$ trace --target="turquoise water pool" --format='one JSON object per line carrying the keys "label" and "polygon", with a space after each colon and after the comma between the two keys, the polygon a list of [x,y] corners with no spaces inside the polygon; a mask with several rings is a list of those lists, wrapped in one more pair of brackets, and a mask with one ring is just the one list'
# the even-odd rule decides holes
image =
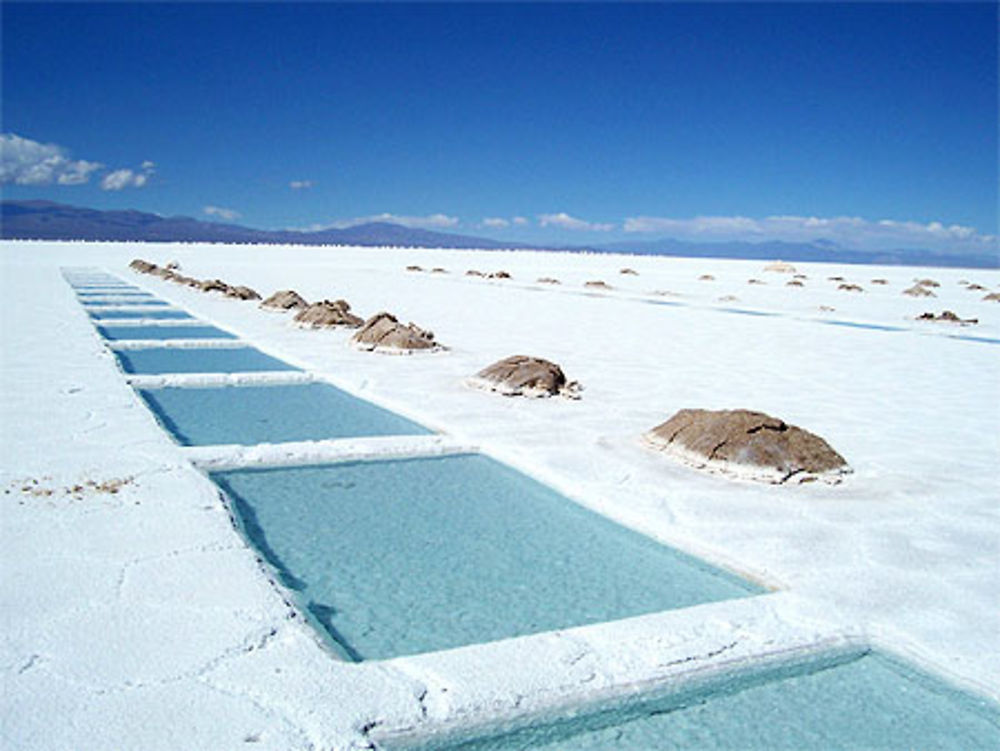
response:
{"label": "turquoise water pool", "polygon": [[1000,713],[994,704],[954,690],[935,679],[878,654],[869,653],[854,658],[744,675],[687,693],[658,699],[640,699],[562,719],[536,722],[527,727],[404,743],[383,743],[378,747],[387,751],[607,751],[623,749],[705,751],[832,751],[885,750],[992,751],[1000,746]]}
{"label": "turquoise water pool", "polygon": [[98,332],[106,339],[111,341],[142,340],[199,339],[232,339],[236,338],[233,334],[209,325],[199,326],[190,325],[180,326],[163,325],[141,326],[126,326],[98,325]]}
{"label": "turquoise water pool", "polygon": [[413,422],[325,383],[226,387],[140,389],[139,394],[164,426],[180,444],[186,446],[232,444],[246,445],[365,436],[430,434],[429,430]]}
{"label": "turquoise water pool", "polygon": [[227,348],[152,348],[119,351],[115,354],[124,372],[131,374],[204,373],[231,373],[298,370],[299,369],[251,347]]}
{"label": "turquoise water pool", "polygon": [[170,303],[150,296],[140,295],[133,295],[129,296],[114,296],[110,298],[104,296],[82,299],[81,302],[87,309],[96,308],[126,306],[166,306]]}
{"label": "turquoise water pool", "polygon": [[342,656],[352,660],[382,659],[594,623],[760,593],[759,587],[676,551],[594,513],[507,466],[480,455],[459,456],[213,473],[212,478],[229,496],[246,535],[274,567]]}
{"label": "turquoise water pool", "polygon": [[193,316],[183,310],[169,309],[153,309],[121,310],[89,310],[88,313],[91,318],[98,320],[129,319],[181,320],[193,320]]}

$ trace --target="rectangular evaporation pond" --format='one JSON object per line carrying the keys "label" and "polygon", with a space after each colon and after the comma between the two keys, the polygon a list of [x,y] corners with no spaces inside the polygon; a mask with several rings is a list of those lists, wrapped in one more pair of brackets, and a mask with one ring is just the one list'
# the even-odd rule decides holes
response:
{"label": "rectangular evaporation pond", "polygon": [[100,320],[113,319],[148,319],[171,320],[194,319],[187,311],[172,309],[165,310],[157,309],[145,309],[143,310],[89,310],[88,313],[92,318]]}
{"label": "rectangular evaporation pond", "polygon": [[853,328],[895,332],[902,331],[906,331],[906,329],[901,327],[876,324],[858,323],[854,322],[833,320],[820,320],[820,322],[829,325]]}
{"label": "rectangular evaporation pond", "polygon": [[410,742],[389,742],[378,745],[385,751],[592,751],[627,749],[740,751],[865,749],[898,750],[926,749],[962,751],[995,749],[1000,732],[1000,708],[990,702],[957,691],[890,658],[871,653],[850,660],[753,674],[660,700],[640,700],[559,721],[550,721],[494,734]]}
{"label": "rectangular evaporation pond", "polygon": [[130,305],[165,305],[170,304],[165,301],[143,292],[142,294],[119,294],[107,295],[79,296],[79,301],[82,305],[89,306]]}
{"label": "rectangular evaporation pond", "polygon": [[247,445],[366,436],[430,434],[429,430],[413,422],[325,383],[309,384],[140,389],[139,393],[163,425],[182,446],[233,444]]}
{"label": "rectangular evaporation pond", "polygon": [[124,371],[129,374],[208,373],[233,373],[275,371],[290,371],[299,369],[251,347],[235,348],[154,348],[131,350],[122,350],[115,353]]}
{"label": "rectangular evaporation pond", "polygon": [[759,311],[747,309],[733,308],[721,308],[717,309],[721,312],[743,315],[761,317],[777,317],[781,314],[770,312]]}
{"label": "rectangular evaporation pond", "polygon": [[112,341],[125,340],[160,340],[183,339],[236,339],[233,334],[211,326],[186,326],[153,325],[149,326],[97,326],[97,330],[104,338]]}
{"label": "rectangular evaporation pond", "polygon": [[480,454],[445,457],[348,463],[324,466],[239,470],[213,473],[212,479],[228,494],[247,537],[270,562],[302,606],[345,658],[356,660],[389,658],[623,618],[760,593],[758,587],[645,537],[584,508],[537,481]]}

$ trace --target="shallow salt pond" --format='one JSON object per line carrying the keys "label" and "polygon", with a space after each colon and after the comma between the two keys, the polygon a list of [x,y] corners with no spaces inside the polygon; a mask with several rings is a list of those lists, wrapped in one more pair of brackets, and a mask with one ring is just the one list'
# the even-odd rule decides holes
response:
{"label": "shallow salt pond", "polygon": [[115,354],[124,372],[130,374],[211,373],[233,373],[298,370],[299,369],[251,347],[228,348],[169,348],[152,347],[141,349],[116,351]]}
{"label": "shallow salt pond", "polygon": [[578,710],[574,715],[535,721],[526,727],[482,729],[419,741],[385,741],[377,747],[386,751],[606,751],[628,749],[723,751],[770,751],[780,749],[799,751],[929,749],[961,751],[990,750],[1000,747],[1000,708],[991,702],[964,694],[929,676],[875,652],[858,655],[814,660],[811,664],[779,669],[763,669],[711,682],[697,688],[656,698],[642,697],[597,709]]}
{"label": "shallow salt pond", "polygon": [[106,339],[110,341],[139,340],[203,339],[236,339],[234,335],[221,329],[207,325],[173,326],[169,325],[131,326],[98,325],[98,332]]}
{"label": "shallow salt pond", "polygon": [[413,422],[325,383],[304,384],[140,389],[139,393],[167,431],[183,446],[272,443],[366,436],[430,434],[429,430]]}
{"label": "shallow salt pond", "polygon": [[128,306],[128,307],[139,306],[169,306],[167,302],[150,296],[138,295],[121,295],[109,296],[104,295],[97,297],[82,299],[81,302],[88,310],[94,308]]}
{"label": "shallow salt pond", "polygon": [[91,318],[98,320],[123,319],[146,319],[169,320],[194,320],[193,316],[184,311],[175,309],[142,309],[138,310],[89,310],[88,313]]}
{"label": "shallow salt pond", "polygon": [[343,657],[356,660],[389,658],[594,623],[760,593],[759,587],[658,543],[586,509],[536,481],[481,454],[343,464],[218,472],[210,476],[228,494],[243,530]]}

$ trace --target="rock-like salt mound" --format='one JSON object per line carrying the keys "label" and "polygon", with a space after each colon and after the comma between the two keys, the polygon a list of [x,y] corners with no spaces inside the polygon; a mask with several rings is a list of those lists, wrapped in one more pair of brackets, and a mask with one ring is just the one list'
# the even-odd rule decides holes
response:
{"label": "rock-like salt mound", "polygon": [[235,286],[232,286],[226,291],[226,295],[232,297],[242,300],[260,300],[261,296],[253,289],[243,285],[239,285]]}
{"label": "rock-like salt mound", "polygon": [[850,470],[845,460],[820,437],[763,413],[739,409],[714,411],[699,409],[684,409],[642,436],[647,444],[695,467],[759,481],[780,484],[792,480],[803,482],[818,480],[835,483]]}
{"label": "rock-like salt mound", "polygon": [[404,325],[394,316],[386,312],[380,312],[370,318],[352,338],[352,343],[359,349],[392,353],[407,353],[418,350],[436,350],[444,348],[435,342],[433,333],[422,329],[411,323]]}
{"label": "rock-like salt mound", "polygon": [[294,321],[308,327],[317,328],[342,326],[357,328],[363,324],[363,319],[351,313],[349,303],[341,298],[335,301],[326,300],[314,303],[300,310],[294,317]]}
{"label": "rock-like salt mound", "polygon": [[261,303],[260,307],[285,311],[289,310],[305,308],[308,304],[306,300],[293,290],[280,290],[273,294]]}
{"label": "rock-like salt mound", "polygon": [[568,381],[560,366],[552,362],[541,358],[519,355],[514,355],[495,362],[466,381],[471,386],[497,392],[507,396],[549,397],[557,394],[576,399],[583,388],[576,382]]}

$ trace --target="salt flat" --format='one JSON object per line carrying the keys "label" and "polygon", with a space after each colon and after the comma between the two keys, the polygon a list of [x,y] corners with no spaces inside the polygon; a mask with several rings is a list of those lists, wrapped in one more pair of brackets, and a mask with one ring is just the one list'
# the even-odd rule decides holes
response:
{"label": "salt flat", "polygon": [[[875,643],[989,697],[1000,698],[1000,430],[1000,306],[958,282],[1000,290],[1000,271],[798,264],[804,287],[785,286],[790,276],[762,271],[766,263],[600,255],[384,249],[5,242],[3,246],[2,482],[3,739],[11,748],[365,748],[371,737],[424,730],[618,694],[702,670],[724,670],[819,645]],[[290,607],[233,528],[214,488],[173,444],[133,393],[59,269],[91,266],[117,275],[278,357],[516,466],[616,521],[772,587],[774,594],[443,652],[356,665],[335,661]],[[749,408],[772,414],[823,436],[855,469],[841,485],[765,486],[697,473],[641,446],[639,435],[684,407]],[[349,348],[349,331],[302,331],[284,314],[133,273],[125,267],[134,258],[180,262],[185,274],[252,286],[263,295],[292,287],[309,300],[346,298],[363,318],[384,309],[433,331],[448,352],[399,358]],[[580,401],[511,399],[466,388],[463,379],[511,353],[553,359],[586,388]],[[913,321],[917,314],[948,309],[980,323],[967,327]],[[935,298],[909,298],[900,292],[924,277],[940,282]],[[467,269],[510,272],[509,281],[465,276]],[[845,292],[829,277],[843,277],[865,291]],[[828,324],[832,321],[900,328],[896,331]],[[448,273],[405,270],[411,264]],[[611,290],[583,286],[599,279]]]}

